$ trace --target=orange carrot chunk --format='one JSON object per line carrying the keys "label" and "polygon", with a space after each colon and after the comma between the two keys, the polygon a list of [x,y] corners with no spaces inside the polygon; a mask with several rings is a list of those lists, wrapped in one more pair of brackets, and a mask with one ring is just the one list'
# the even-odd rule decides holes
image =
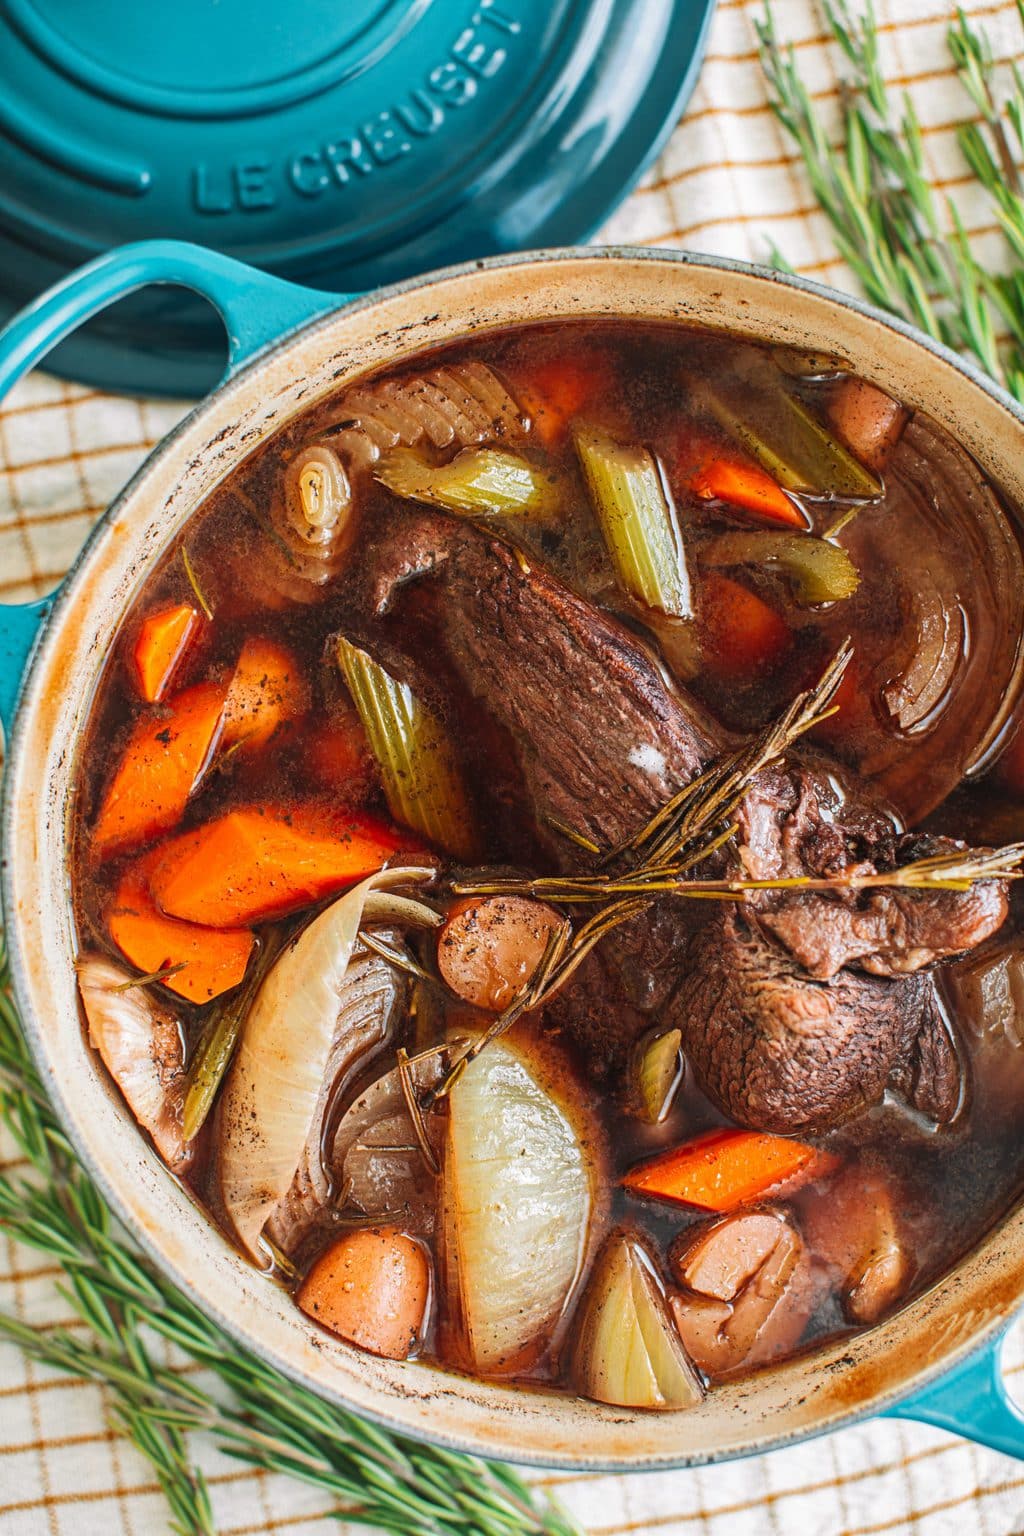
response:
{"label": "orange carrot chunk", "polygon": [[169,686],[173,676],[201,626],[198,608],[188,604],[179,604],[150,615],[141,623],[136,640],[133,655],[141,696],[148,702],[159,702]]}
{"label": "orange carrot chunk", "polygon": [[712,1130],[633,1168],[623,1179],[624,1186],[634,1193],[708,1211],[727,1212],[760,1199],[783,1184],[791,1185],[825,1173],[833,1160],[810,1145],[776,1135],[732,1129]]}
{"label": "orange carrot chunk", "polygon": [[790,646],[791,632],[784,619],[760,597],[750,589],[717,571],[708,571],[702,576],[700,608],[707,658],[718,670],[731,677],[755,674],[758,670],[776,663]]}
{"label": "orange carrot chunk", "polygon": [[93,830],[93,848],[102,858],[147,841],[173,828],[179,821],[212,756],[220,735],[226,690],[222,683],[201,683],[176,695],[162,712],[146,712],[134,726],[101,803]]}
{"label": "orange carrot chunk", "polygon": [[360,1228],[341,1237],[316,1261],[297,1292],[298,1305],[307,1315],[349,1342],[378,1355],[394,1359],[406,1359],[419,1340],[430,1292],[430,1264],[421,1245],[395,1227]]}
{"label": "orange carrot chunk", "polygon": [[225,709],[223,735],[225,746],[242,740],[253,746],[263,745],[282,726],[302,715],[308,707],[309,695],[306,682],[292,653],[283,646],[268,638],[252,637],[244,643],[228,692]]}
{"label": "orange carrot chunk", "polygon": [[244,977],[254,943],[254,934],[247,928],[214,929],[168,917],[156,907],[146,877],[154,862],[152,853],[124,873],[105,916],[110,935],[126,958],[144,974],[154,974],[176,966],[182,967],[164,979],[164,986],[190,1001],[202,1005],[239,984]]}
{"label": "orange carrot chunk", "polygon": [[517,384],[515,391],[517,402],[530,418],[532,431],[547,447],[555,447],[564,441],[573,419],[596,401],[606,399],[612,388],[614,378],[607,354],[594,350],[574,358],[556,357],[533,366],[524,382]]}
{"label": "orange carrot chunk", "polygon": [[287,914],[329,896],[377,871],[399,847],[409,847],[409,838],[378,819],[359,813],[331,816],[316,811],[250,807],[230,811],[166,842],[149,882],[158,907],[171,916],[217,928],[232,928]]}
{"label": "orange carrot chunk", "polygon": [[731,509],[749,513],[762,522],[807,530],[809,522],[799,507],[761,466],[736,446],[688,428],[680,437],[676,459],[676,473],[680,482],[694,495],[701,499],[725,502]]}
{"label": "orange carrot chunk", "polygon": [[703,499],[723,501],[731,507],[744,510],[769,523],[794,527],[804,531],[809,525],[800,510],[773,479],[757,465],[729,457],[715,456],[703,463],[689,481],[691,492]]}

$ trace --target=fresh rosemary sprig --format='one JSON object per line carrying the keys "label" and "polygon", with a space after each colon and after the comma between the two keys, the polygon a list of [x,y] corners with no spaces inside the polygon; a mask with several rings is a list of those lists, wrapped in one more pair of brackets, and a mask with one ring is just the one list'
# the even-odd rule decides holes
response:
{"label": "fresh rosemary sprig", "polygon": [[[169,1502],[173,1530],[187,1536],[216,1536],[209,1496],[200,1473],[190,1465],[185,1437],[191,1431],[209,1432],[227,1454],[255,1466],[296,1477],[334,1496],[335,1514],[401,1536],[581,1536],[576,1525],[547,1500],[539,1501],[512,1468],[402,1439],[329,1405],[231,1341],[145,1259],[117,1226],[62,1131],[31,1060],[12,1001],[6,954],[0,944],[0,1113],[29,1164],[28,1174],[0,1173],[0,1225],[14,1238],[59,1262],[68,1280],[62,1292],[88,1331],[84,1339],[68,1329],[42,1330],[0,1313],[0,1333],[49,1366],[106,1387],[113,1421],[149,1460]],[[212,1390],[155,1362],[151,1346],[162,1339],[204,1367],[215,1385]]]}
{"label": "fresh rosemary sprig", "polygon": [[[761,60],[775,114],[797,147],[816,198],[831,225],[838,251],[873,302],[905,318],[957,351],[968,354],[1020,399],[1024,399],[1024,272],[1018,267],[1007,276],[984,267],[973,250],[955,201],[939,199],[929,184],[919,123],[908,94],[894,106],[881,69],[871,0],[858,15],[847,0],[821,0],[826,22],[845,60],[847,73],[841,87],[841,144],[832,143],[799,72],[794,51],[780,42],[769,2],[758,28]],[[989,194],[1014,262],[1024,261],[1024,203],[1021,168],[1024,145],[1024,77],[1016,65],[1007,71],[1007,89],[996,86],[996,72],[987,38],[958,9],[948,33],[949,48],[966,96],[981,120],[963,124],[958,137],[969,168]],[[1016,1],[1024,24],[1024,0]],[[788,265],[776,250],[777,265]]]}

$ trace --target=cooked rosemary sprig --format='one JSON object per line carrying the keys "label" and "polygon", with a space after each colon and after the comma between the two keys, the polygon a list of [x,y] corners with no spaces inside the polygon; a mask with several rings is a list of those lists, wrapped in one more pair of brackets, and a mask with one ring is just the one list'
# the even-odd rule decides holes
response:
{"label": "cooked rosemary sprig", "polygon": [[[65,1296],[90,1331],[86,1339],[62,1329],[36,1328],[0,1313],[0,1332],[47,1365],[106,1387],[114,1422],[148,1458],[170,1503],[173,1529],[185,1536],[216,1536],[203,1476],[190,1464],[185,1436],[194,1431],[211,1434],[226,1453],[256,1467],[298,1478],[332,1496],[335,1516],[399,1536],[578,1536],[578,1526],[546,1500],[539,1500],[512,1468],[396,1437],[318,1398],[237,1345],[214,1325],[187,1296],[175,1289],[116,1226],[100,1194],[78,1162],[52,1109],[28,1051],[9,992],[9,970],[0,939],[0,1113],[31,1167],[28,1176],[0,1172],[0,1224],[14,1239],[52,1257],[70,1281]],[[155,1363],[150,1345],[165,1340],[216,1377],[216,1396],[191,1378]]]}
{"label": "cooked rosemary sprig", "polygon": [[[954,349],[969,354],[1019,398],[1024,399],[1024,274],[1018,268],[1007,276],[984,267],[973,250],[955,201],[939,199],[929,184],[920,126],[908,95],[893,103],[881,69],[871,0],[858,15],[847,0],[821,0],[826,21],[845,61],[839,143],[832,143],[797,66],[795,53],[779,41],[770,4],[758,26],[761,58],[775,114],[797,146],[816,199],[831,224],[837,250],[873,302],[905,318]],[[996,84],[996,70],[985,34],[974,30],[961,9],[948,31],[948,45],[965,91],[965,109],[972,105],[982,121],[963,124],[958,137],[969,167],[991,197],[1011,255],[1018,264],[1024,257],[1024,202],[1020,161],[1024,146],[1024,78],[1016,65],[1007,71],[1006,87]],[[1009,334],[1001,345],[996,332],[1000,323]],[[1024,0],[1017,1],[1024,21]]]}
{"label": "cooked rosemary sprig", "polygon": [[199,606],[208,621],[213,619],[213,610],[200,584],[186,545],[182,543],[180,552],[183,566],[187,579]]}
{"label": "cooked rosemary sprig", "polygon": [[769,878],[759,880],[742,878],[710,880],[687,878],[679,866],[644,868],[619,878],[604,876],[561,876],[532,879],[506,878],[479,885],[467,881],[453,887],[458,893],[471,895],[516,894],[564,904],[594,903],[627,896],[736,899],[752,892],[784,891],[835,892],[889,888],[966,891],[976,882],[1024,877],[1024,842],[993,849],[959,849],[919,859],[890,870],[845,872],[823,877],[799,876]]}
{"label": "cooked rosemary sprig", "polygon": [[115,993],[120,993],[151,985],[162,983],[185,968],[188,962],[184,961],[167,965],[150,973],[137,975],[128,981],[113,986],[110,990]]}

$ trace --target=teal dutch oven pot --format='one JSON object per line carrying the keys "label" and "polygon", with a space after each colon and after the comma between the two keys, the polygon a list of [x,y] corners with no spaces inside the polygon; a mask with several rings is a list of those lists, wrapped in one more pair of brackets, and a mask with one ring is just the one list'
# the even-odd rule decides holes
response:
{"label": "teal dutch oven pot", "polygon": [[79,1022],[65,856],[75,754],[96,679],[122,617],[152,566],[202,499],[270,432],[367,368],[401,360],[425,347],[512,323],[570,316],[615,316],[695,322],[831,354],[942,423],[1024,505],[1024,415],[1012,400],[973,368],[904,324],[817,285],[746,265],[680,253],[619,249],[549,251],[476,262],[356,298],[308,291],[196,246],[162,241],[128,245],[87,265],[22,312],[0,337],[0,396],[77,326],[116,300],[151,284],[177,284],[210,301],[225,323],[230,361],[223,381],[154,452],[97,526],[58,593],[40,602],[0,609],[1,706],[7,749],[3,819],[3,899],[16,996],[35,1058],[70,1138],[107,1198],[152,1259],[235,1338],[323,1396],[402,1432],[461,1449],[547,1466],[628,1470],[694,1464],[768,1450],[878,1414],[927,1422],[1024,1457],[1024,1416],[1007,1397],[999,1365],[1005,1329],[1024,1295],[1024,1207],[1013,1210],[946,1276],[874,1329],[716,1389],[700,1407],[680,1414],[647,1414],[473,1381],[420,1364],[375,1359],[325,1335],[239,1256],[162,1166],[92,1057]]}

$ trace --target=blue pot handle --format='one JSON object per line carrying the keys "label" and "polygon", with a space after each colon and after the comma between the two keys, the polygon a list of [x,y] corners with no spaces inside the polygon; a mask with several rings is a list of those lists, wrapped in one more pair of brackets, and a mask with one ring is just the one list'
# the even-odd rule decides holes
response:
{"label": "blue pot handle", "polygon": [[996,1338],[959,1365],[919,1392],[886,1410],[886,1416],[912,1420],[940,1427],[1019,1459],[1024,1459],[1024,1413],[1009,1397],[1002,1374],[1001,1361],[1005,1332],[1000,1332]]}
{"label": "blue pot handle", "polygon": [[[213,304],[225,323],[228,345],[228,377],[268,345],[309,320],[342,306],[351,296],[319,293],[270,276],[222,254],[197,245],[169,240],[150,240],[126,245],[108,252],[67,277],[15,316],[0,334],[0,402],[17,381],[79,325],[123,297],[149,284],[174,284],[194,290]],[[9,735],[23,672],[52,601],[53,595],[37,602],[0,606],[0,721]]]}

